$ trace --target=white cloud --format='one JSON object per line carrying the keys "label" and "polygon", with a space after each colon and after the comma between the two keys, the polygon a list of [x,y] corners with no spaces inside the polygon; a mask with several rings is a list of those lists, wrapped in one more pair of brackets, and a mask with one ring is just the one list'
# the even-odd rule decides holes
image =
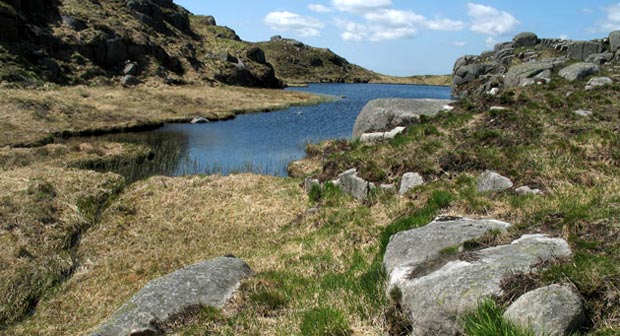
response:
{"label": "white cloud", "polygon": [[282,31],[291,31],[297,35],[306,37],[311,36],[320,36],[320,30],[325,26],[320,20],[310,17],[306,17],[286,11],[275,11],[277,12],[272,12],[266,15],[264,19],[265,24],[275,30]]}
{"label": "white cloud", "polygon": [[494,36],[503,35],[514,31],[514,30],[520,23],[515,17],[506,11],[502,11],[496,8],[474,3],[468,3],[468,14],[472,21],[471,30],[478,33]]}
{"label": "white cloud", "polygon": [[605,19],[598,22],[594,28],[590,29],[591,32],[596,33],[606,33],[620,29],[620,3],[616,3],[616,4],[605,7],[604,10],[606,17]]}
{"label": "white cloud", "polygon": [[384,8],[388,8],[392,4],[391,0],[332,0],[331,2],[334,7],[339,10],[342,11],[358,13],[366,13],[375,10]]}
{"label": "white cloud", "polygon": [[407,11],[391,9],[380,9],[375,11],[362,14],[366,22],[360,23],[351,21],[337,20],[337,25],[344,31],[340,36],[345,40],[353,41],[366,40],[374,41],[393,40],[413,37],[421,29],[448,31],[455,31],[462,30],[465,25],[462,21],[441,18],[430,20],[423,16],[412,11]]}
{"label": "white cloud", "polygon": [[458,47],[463,47],[467,45],[467,42],[465,41],[458,41],[454,42],[454,45]]}
{"label": "white cloud", "polygon": [[319,4],[309,4],[308,7],[308,9],[314,12],[319,13],[328,13],[333,12],[333,9],[329,7]]}

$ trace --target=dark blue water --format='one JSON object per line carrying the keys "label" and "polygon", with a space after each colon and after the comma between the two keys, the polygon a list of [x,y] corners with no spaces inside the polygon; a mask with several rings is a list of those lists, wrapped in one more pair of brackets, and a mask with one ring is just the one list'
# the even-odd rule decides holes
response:
{"label": "dark blue water", "polygon": [[158,173],[168,175],[205,174],[220,173],[224,175],[237,172],[249,172],[272,175],[285,176],[288,163],[304,157],[306,144],[329,139],[350,138],[355,119],[360,111],[369,100],[380,98],[431,98],[446,99],[450,98],[450,88],[429,86],[364,84],[312,84],[308,87],[287,89],[292,90],[345,97],[336,101],[313,106],[295,107],[286,110],[264,113],[240,115],[234,120],[201,124],[169,124],[160,129],[142,134],[148,138],[140,140],[150,143],[154,140],[169,139],[177,139],[181,148],[178,154],[178,161],[173,164],[167,162],[164,170]]}

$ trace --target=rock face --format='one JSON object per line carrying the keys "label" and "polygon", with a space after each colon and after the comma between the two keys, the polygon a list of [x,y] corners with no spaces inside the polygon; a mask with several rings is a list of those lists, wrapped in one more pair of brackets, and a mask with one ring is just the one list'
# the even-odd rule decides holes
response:
{"label": "rock face", "polygon": [[409,313],[414,335],[452,335],[463,333],[457,319],[462,315],[475,309],[478,303],[486,298],[502,295],[503,291],[500,286],[502,279],[515,273],[531,271],[533,267],[542,261],[571,256],[571,252],[567,242],[561,239],[550,238],[544,235],[526,235],[509,245],[504,245],[482,250],[466,260],[459,260],[450,262],[430,274],[421,277],[408,279],[400,288],[402,292],[402,306]]}
{"label": "rock face", "polygon": [[504,80],[505,87],[514,87],[523,85],[523,79],[531,79],[546,71],[552,71],[558,64],[551,62],[534,62],[532,63],[525,63],[514,66],[509,69]]}
{"label": "rock face", "polygon": [[461,245],[466,241],[478,238],[492,230],[506,230],[511,224],[494,220],[474,220],[466,218],[450,218],[448,219],[438,219],[423,227],[398,233],[391,237],[387,247],[383,262],[389,278],[389,287],[396,286],[400,287],[408,282],[408,274],[428,261],[439,258],[443,249]]}
{"label": "rock face", "polygon": [[354,167],[353,169],[348,170],[339,175],[338,180],[337,178],[338,183],[344,192],[350,195],[359,200],[364,200],[368,198],[368,195],[371,190],[375,189],[376,186],[371,182],[369,182],[357,176],[357,171]]}
{"label": "rock face", "polygon": [[422,176],[417,173],[407,173],[402,176],[401,183],[399,191],[399,194],[403,195],[413,188],[424,184],[424,180]]}
{"label": "rock face", "polygon": [[580,60],[585,61],[590,55],[600,53],[603,51],[603,45],[601,42],[587,41],[576,41],[571,43],[568,47],[568,51],[567,51],[569,58],[576,60]]}
{"label": "rock face", "polygon": [[579,62],[581,63],[576,63],[569,66],[560,70],[559,75],[569,81],[574,81],[584,79],[591,75],[598,73],[600,71],[600,67],[598,65],[591,63]]}
{"label": "rock face", "polygon": [[479,176],[477,183],[477,190],[479,193],[488,192],[499,192],[508,189],[512,188],[513,184],[511,180],[492,171],[487,170]]}
{"label": "rock face", "polygon": [[569,335],[580,327],[585,321],[585,312],[582,300],[570,287],[559,285],[551,285],[526,293],[509,306],[503,317],[519,325],[525,327],[529,327],[534,331],[536,335],[545,336],[562,336]]}
{"label": "rock face", "polygon": [[608,38],[609,40],[610,48],[612,53],[614,53],[618,50],[620,49],[620,31],[614,31],[610,33]]}
{"label": "rock face", "polygon": [[93,335],[107,336],[150,335],[162,334],[156,325],[166,322],[177,314],[181,314],[190,308],[197,306],[207,306],[222,308],[237,289],[241,280],[249,276],[251,271],[247,264],[239,259],[232,257],[223,257],[195,264],[186,267],[168,275],[150,282],[127,302],[102,325]]}
{"label": "rock face", "polygon": [[365,133],[383,131],[415,122],[423,115],[428,116],[433,116],[445,109],[447,105],[454,101],[449,100],[427,99],[377,99],[369,102],[361,111],[356,120],[353,130],[353,139],[357,140]]}

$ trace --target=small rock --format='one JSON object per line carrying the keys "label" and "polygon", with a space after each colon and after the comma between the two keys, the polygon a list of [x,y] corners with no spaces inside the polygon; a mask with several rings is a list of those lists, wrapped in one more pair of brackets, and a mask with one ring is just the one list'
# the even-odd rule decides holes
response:
{"label": "small rock", "polygon": [[384,133],[384,137],[387,139],[391,139],[395,138],[398,134],[400,134],[404,132],[406,128],[404,127],[397,127],[392,130]]}
{"label": "small rock", "polygon": [[360,142],[365,143],[371,143],[378,142],[384,139],[385,133],[383,132],[375,132],[373,133],[366,133],[362,134],[360,138]]}
{"label": "small rock", "polygon": [[514,191],[519,195],[538,195],[542,193],[541,190],[537,189],[532,189],[528,186],[523,186],[518,188]]}
{"label": "small rock", "polygon": [[402,195],[406,193],[413,188],[424,184],[424,181],[422,176],[417,173],[412,173],[410,172],[403,175],[401,181],[400,189],[399,190],[399,194]]}
{"label": "small rock", "polygon": [[589,110],[580,109],[573,112],[578,115],[583,117],[587,117],[593,115],[593,112]]}
{"label": "small rock", "polygon": [[498,94],[500,90],[499,88],[495,87],[493,88],[486,93],[493,96],[494,96]]}
{"label": "small rock", "polygon": [[556,284],[538,289],[527,293],[519,298],[512,304],[508,308],[504,314],[504,318],[508,319],[516,324],[533,330],[537,336],[562,336],[569,335],[582,326],[586,319],[585,312],[582,300],[570,287]]}
{"label": "small rock", "polygon": [[492,171],[487,170],[479,176],[477,183],[477,190],[479,193],[488,192],[499,192],[513,187],[513,184],[511,180]]}
{"label": "small rock", "polygon": [[591,63],[579,62],[581,63],[576,63],[569,66],[560,70],[559,75],[567,80],[572,81],[584,79],[591,75],[598,73],[600,71],[600,67],[598,65]]}
{"label": "small rock", "polygon": [[203,117],[196,117],[191,120],[192,125],[193,124],[199,124],[208,123],[209,121],[209,120]]}
{"label": "small rock", "polygon": [[138,70],[138,66],[136,63],[132,62],[126,64],[123,70],[123,74],[127,75],[131,75],[135,76],[137,74]]}
{"label": "small rock", "polygon": [[396,186],[395,188],[394,184],[381,184],[379,188],[386,192],[395,193],[396,191]]}
{"label": "small rock", "polygon": [[501,106],[492,106],[491,108],[490,106],[490,111],[504,111],[508,110],[508,108]]}
{"label": "small rock", "polygon": [[592,77],[588,82],[585,88],[587,91],[595,89],[593,88],[601,87],[613,84],[613,80],[611,78],[605,77]]}
{"label": "small rock", "polygon": [[140,80],[136,77],[132,75],[125,75],[121,80],[121,85],[125,87],[135,86],[140,84]]}

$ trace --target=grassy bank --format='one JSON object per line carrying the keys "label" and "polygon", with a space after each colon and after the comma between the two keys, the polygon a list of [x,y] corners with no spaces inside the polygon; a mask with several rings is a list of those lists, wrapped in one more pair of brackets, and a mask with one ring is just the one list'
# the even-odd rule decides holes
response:
{"label": "grassy bank", "polygon": [[282,109],[294,105],[315,104],[327,98],[298,92],[230,87],[201,87],[193,86],[171,87],[147,87],[131,89],[112,87],[87,87],[52,87],[44,89],[4,89],[0,91],[0,131],[3,135],[0,146],[31,146],[49,143],[55,136],[81,135],[123,131],[145,127],[155,127],[164,122],[189,122],[193,117],[201,116],[214,120],[231,119],[237,114]]}

